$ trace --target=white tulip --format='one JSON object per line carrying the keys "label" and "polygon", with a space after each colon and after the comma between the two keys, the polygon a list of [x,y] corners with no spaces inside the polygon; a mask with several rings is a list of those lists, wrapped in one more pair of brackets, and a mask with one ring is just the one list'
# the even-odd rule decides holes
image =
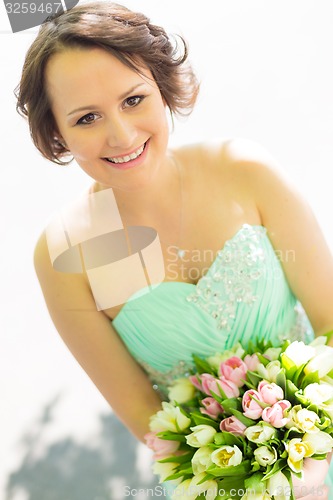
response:
{"label": "white tulip", "polygon": [[218,493],[218,483],[214,480],[207,480],[200,484],[198,484],[204,477],[207,474],[202,473],[197,475],[192,478],[190,486],[190,493],[196,493],[197,497],[198,496],[206,491],[205,496],[206,500],[211,500],[215,499]]}
{"label": "white tulip", "polygon": [[173,404],[166,402],[162,402],[163,410],[159,411],[151,417],[150,422],[150,430],[155,432],[166,431],[168,430],[173,432],[177,432],[182,431],[189,427],[192,421],[182,413],[179,407],[175,407]]}
{"label": "white tulip", "polygon": [[308,344],[315,347],[321,345],[325,345],[327,342],[327,337],[325,336],[318,336],[312,341]]}
{"label": "white tulip", "polygon": [[188,378],[180,378],[175,381],[170,388],[168,392],[168,396],[170,401],[174,401],[180,404],[185,403],[191,400],[194,396],[196,389]]}
{"label": "white tulip", "polygon": [[166,478],[174,473],[174,469],[180,464],[176,463],[169,463],[171,462],[166,463],[154,462],[152,467],[153,473],[159,476],[159,481],[160,483],[164,481],[165,481]]}
{"label": "white tulip", "polygon": [[272,426],[264,421],[260,421],[257,425],[248,427],[244,432],[245,436],[251,441],[258,444],[262,444],[268,441],[273,438],[276,434],[276,429]]}
{"label": "white tulip", "polygon": [[316,349],[312,346],[306,345],[301,341],[294,341],[287,347],[285,351],[285,355],[298,367],[307,362],[311,359],[316,355]]}
{"label": "white tulip", "polygon": [[214,441],[214,437],[217,432],[212,426],[206,425],[198,425],[190,428],[193,432],[186,437],[187,444],[193,447],[201,447],[206,445]]}
{"label": "white tulip", "polygon": [[333,348],[329,346],[325,345],[319,345],[314,347],[316,352],[315,358],[311,359],[304,369],[304,371],[306,374],[318,371],[319,378],[321,378],[328,374],[333,368]]}
{"label": "white tulip", "polygon": [[272,497],[274,495],[274,500],[289,500],[291,495],[291,488],[288,480],[284,474],[280,471],[268,479],[268,485],[267,483],[269,493]]}
{"label": "white tulip", "polygon": [[279,356],[281,352],[281,348],[277,348],[271,347],[272,348],[268,348],[263,354],[263,356],[268,358],[268,359],[272,361],[274,360],[278,360]]}
{"label": "white tulip", "polygon": [[322,409],[328,416],[332,421],[333,423],[333,404],[326,404],[322,403],[324,404],[318,405],[320,409]]}
{"label": "white tulip", "polygon": [[235,466],[239,465],[242,461],[242,452],[236,445],[232,446],[224,445],[214,451],[211,456],[212,461],[218,466],[221,467],[231,466]]}
{"label": "white tulip", "polygon": [[271,465],[276,462],[277,458],[277,453],[275,448],[271,449],[266,446],[259,446],[254,452],[254,456],[259,465],[266,467],[267,465]]}
{"label": "white tulip", "polygon": [[303,443],[304,441],[312,451],[312,454],[323,454],[331,452],[333,448],[333,438],[327,433],[322,431],[318,431],[320,432],[314,434],[310,433],[305,433],[302,439]]}
{"label": "white tulip", "polygon": [[203,446],[197,450],[194,454],[191,461],[192,462],[192,466],[193,472],[195,475],[204,472],[213,463],[211,459],[212,450],[207,446]]}
{"label": "white tulip", "polygon": [[295,427],[303,432],[308,432],[310,433],[319,432],[319,428],[315,424],[320,422],[319,416],[314,412],[301,407],[302,406],[298,405],[291,408],[288,413],[288,417],[290,420],[286,425],[287,428]]}
{"label": "white tulip", "polygon": [[171,498],[173,500],[194,500],[196,499],[198,495],[192,491],[191,490],[191,479],[186,479],[186,480],[180,483],[174,491]]}
{"label": "white tulip", "polygon": [[329,384],[325,383],[312,383],[305,387],[304,391],[304,395],[306,399],[307,399],[312,403],[318,406],[329,401],[333,399],[333,386]]}
{"label": "white tulip", "polygon": [[289,466],[293,471],[297,473],[303,471],[303,458],[312,456],[312,448],[307,443],[302,441],[300,437],[292,439],[285,445],[288,453],[288,457],[287,461]]}
{"label": "white tulip", "polygon": [[264,365],[260,363],[258,366],[256,371],[266,380],[270,382],[276,383],[276,377],[281,368],[281,364],[279,360],[275,360],[270,362],[265,366]]}

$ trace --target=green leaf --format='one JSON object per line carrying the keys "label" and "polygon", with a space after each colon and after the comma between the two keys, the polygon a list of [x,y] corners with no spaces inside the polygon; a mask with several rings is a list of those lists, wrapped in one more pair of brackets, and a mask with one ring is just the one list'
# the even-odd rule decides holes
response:
{"label": "green leaf", "polygon": [[232,409],[236,409],[239,410],[242,408],[240,399],[235,397],[233,398],[228,398],[221,401],[221,404],[225,412],[230,412],[231,414]]}
{"label": "green leaf", "polygon": [[177,469],[178,469],[179,472],[183,472],[183,474],[188,473],[189,473],[193,474],[193,471],[191,462],[187,462],[189,463],[184,463],[179,465]]}
{"label": "green leaf", "polygon": [[257,373],[252,371],[247,371],[246,375],[249,380],[253,385],[255,390],[257,390],[258,383],[264,378]]}
{"label": "green leaf", "polygon": [[327,339],[326,346],[329,343],[333,336],[333,330],[329,332],[323,335],[323,336],[327,337]]}
{"label": "green leaf", "polygon": [[261,472],[257,472],[247,478],[244,482],[245,488],[249,490],[254,491],[259,494],[264,492],[266,488],[266,482],[267,481],[263,480],[264,474]]}
{"label": "green leaf", "polygon": [[168,457],[157,461],[160,463],[178,463],[180,464],[188,462],[190,464],[195,451],[192,452],[188,453],[187,453],[183,455],[175,456]]}
{"label": "green leaf", "polygon": [[290,427],[286,432],[284,438],[287,439],[287,438],[290,439],[297,437],[297,438],[301,438],[304,434],[304,432],[300,430],[296,427]]}
{"label": "green leaf", "polygon": [[231,446],[235,445],[243,447],[243,442],[242,438],[235,435],[229,432],[222,431],[214,435],[214,443],[219,446],[227,445],[231,445]]}
{"label": "green leaf", "polygon": [[[323,414],[320,420],[320,423],[316,425],[321,429],[319,430],[324,430],[329,428],[330,427],[332,423],[330,418],[328,416],[324,415]],[[318,411],[317,412],[318,414]]]}
{"label": "green leaf", "polygon": [[295,373],[293,377],[293,381],[295,385],[300,385],[300,383],[304,378],[304,367],[305,367],[307,363],[305,363],[298,367],[298,368]]}
{"label": "green leaf", "polygon": [[251,394],[250,393],[250,398],[254,400],[260,407],[264,409],[269,407],[272,406],[264,402],[259,400]]}
{"label": "green leaf", "polygon": [[292,381],[287,379],[286,381],[286,385],[285,398],[291,402],[292,403],[296,403],[296,394],[299,390],[299,389]]}
{"label": "green leaf", "polygon": [[[167,477],[164,481],[168,481],[180,478],[185,476],[186,475],[183,470],[183,472],[178,472],[171,475]],[[193,475],[193,471],[192,470],[187,474],[191,477]]]}
{"label": "green leaf", "polygon": [[265,367],[270,361],[269,359],[265,357],[260,353],[256,353],[259,360]]}
{"label": "green leaf", "polygon": [[294,381],[293,379],[296,372],[298,368],[295,364],[285,353],[281,353],[280,357],[282,365],[282,366],[286,371],[286,375],[287,379]]}
{"label": "green leaf", "polygon": [[206,373],[216,376],[213,369],[206,360],[203,359],[194,354],[192,356],[195,365],[199,374]]}
{"label": "green leaf", "polygon": [[255,344],[254,342],[250,340],[248,344],[248,353],[252,355],[254,353],[258,350],[258,346],[256,342]]}
{"label": "green leaf", "polygon": [[282,367],[278,373],[277,372],[276,379],[276,384],[280,386],[285,394],[286,394],[286,374],[284,369]]}
{"label": "green leaf", "polygon": [[302,388],[295,393],[296,400],[297,399],[301,404],[306,407],[309,405],[309,401],[303,394]]}
{"label": "green leaf", "polygon": [[219,403],[221,404],[223,400],[227,399],[225,394],[220,387],[221,386],[218,386],[219,392],[220,390],[220,395],[216,394],[215,392],[210,389],[211,396]]}
{"label": "green leaf", "polygon": [[246,476],[250,470],[251,469],[250,460],[246,460],[240,464],[236,466],[234,466],[218,467],[213,465],[209,467],[206,471],[207,473],[211,474],[216,477],[229,477]]}
{"label": "green leaf", "polygon": [[[218,484],[218,489],[219,495],[214,500],[240,500],[242,494],[245,490],[243,478],[226,477],[216,481]],[[241,495],[237,494],[241,492]]]}
{"label": "green leaf", "polygon": [[233,415],[238,418],[238,420],[248,427],[255,425],[256,423],[255,421],[247,417],[240,411],[236,409],[232,409],[230,410]]}
{"label": "green leaf", "polygon": [[162,431],[158,433],[157,432],[156,436],[161,439],[169,440],[174,441],[186,442],[186,440],[185,435],[176,433],[169,431]]}
{"label": "green leaf", "polygon": [[[289,468],[287,468],[284,470],[284,474],[288,480],[290,487],[290,500],[295,500],[295,498],[293,490],[292,476],[291,472]],[[298,475],[296,474],[295,474],[296,476]]]}
{"label": "green leaf", "polygon": [[184,409],[184,406],[178,403],[175,403],[175,406],[179,408],[181,413],[188,418],[190,418],[190,414]]}
{"label": "green leaf", "polygon": [[288,339],[286,339],[282,345],[281,347],[281,351],[284,352],[291,343],[292,342]]}
{"label": "green leaf", "polygon": [[285,459],[278,459],[268,473],[263,476],[263,479],[266,480],[273,476],[276,473],[283,469],[287,466],[287,463]]}
{"label": "green leaf", "polygon": [[192,412],[194,413],[191,413],[191,416],[196,425],[208,425],[216,429],[217,431],[219,428],[219,423],[216,421],[212,419],[207,416],[204,416],[203,414],[195,412],[196,413]]}
{"label": "green leaf", "polygon": [[327,454],[326,453],[324,454],[317,454],[311,455],[311,458],[318,460],[325,460],[327,458]]}
{"label": "green leaf", "polygon": [[311,384],[314,383],[319,383],[319,380],[318,371],[314,371],[316,372],[307,373],[309,374],[305,375],[303,379],[301,384],[301,388],[305,388],[306,386]]}
{"label": "green leaf", "polygon": [[251,462],[252,467],[251,471],[253,472],[257,472],[257,471],[261,470],[261,467],[255,460]]}
{"label": "green leaf", "polygon": [[213,478],[215,477],[209,474],[205,474],[205,476],[197,483],[198,485],[203,483],[207,480],[215,479]]}

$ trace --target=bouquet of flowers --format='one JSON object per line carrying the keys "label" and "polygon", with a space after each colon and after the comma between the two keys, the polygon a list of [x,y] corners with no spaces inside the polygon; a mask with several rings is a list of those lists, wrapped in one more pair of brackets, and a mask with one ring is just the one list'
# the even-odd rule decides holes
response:
{"label": "bouquet of flowers", "polygon": [[[160,482],[169,481],[175,489],[172,498],[188,500],[199,498],[222,500],[235,499],[295,499],[292,477],[303,478],[303,460],[309,457],[320,460],[325,459],[333,447],[333,348],[326,346],[328,335],[316,338],[311,344],[286,341],[280,348],[264,342],[249,346],[247,353],[239,343],[232,350],[203,359],[193,355],[195,370],[191,376],[177,379],[169,389],[169,402],[162,402],[163,409],[150,418],[150,432],[145,437],[148,445],[154,452],[154,473],[160,475]],[[305,496],[311,492],[306,491],[299,496]]]}

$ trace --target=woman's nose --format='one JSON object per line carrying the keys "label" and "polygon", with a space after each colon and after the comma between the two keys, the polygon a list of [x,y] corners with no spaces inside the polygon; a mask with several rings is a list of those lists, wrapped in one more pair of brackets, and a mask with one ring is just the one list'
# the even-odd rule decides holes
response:
{"label": "woman's nose", "polygon": [[135,140],[136,136],[136,130],[135,128],[128,118],[121,116],[117,116],[109,120],[107,127],[107,142],[109,147],[120,149],[125,149],[132,146]]}

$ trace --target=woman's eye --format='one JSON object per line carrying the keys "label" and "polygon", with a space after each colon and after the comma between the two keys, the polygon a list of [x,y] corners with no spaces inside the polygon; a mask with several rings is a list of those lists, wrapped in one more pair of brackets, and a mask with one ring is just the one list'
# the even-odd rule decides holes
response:
{"label": "woman's eye", "polygon": [[78,120],[77,124],[81,124],[85,125],[90,124],[95,122],[94,117],[97,116],[93,113],[89,113],[87,114]]}
{"label": "woman's eye", "polygon": [[127,98],[124,102],[124,107],[134,107],[138,105],[143,100],[145,96],[134,96]]}

